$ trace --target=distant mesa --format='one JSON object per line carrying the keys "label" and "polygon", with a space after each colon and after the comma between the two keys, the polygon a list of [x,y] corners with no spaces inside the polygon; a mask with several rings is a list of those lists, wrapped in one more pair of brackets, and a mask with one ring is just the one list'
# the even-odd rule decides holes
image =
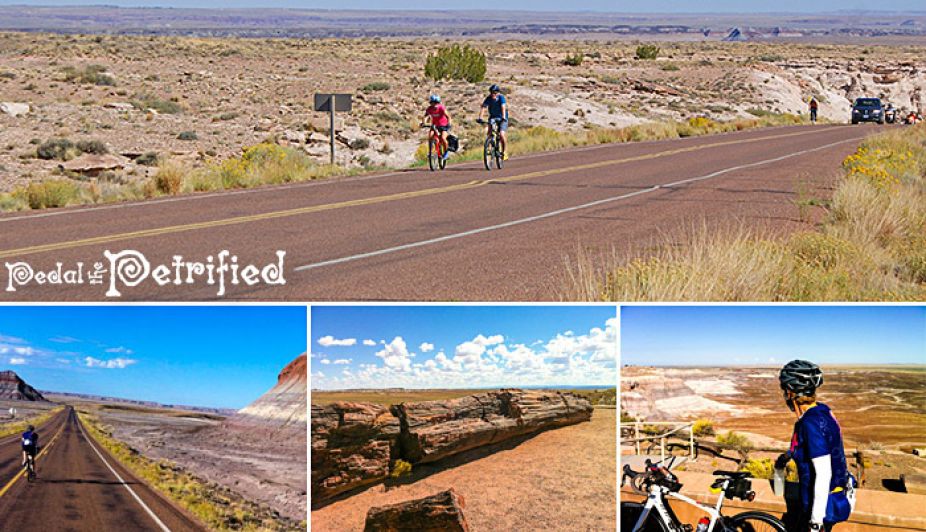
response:
{"label": "distant mesa", "polygon": [[42,394],[24,381],[14,372],[9,371],[0,371],[0,400],[35,401],[46,401]]}

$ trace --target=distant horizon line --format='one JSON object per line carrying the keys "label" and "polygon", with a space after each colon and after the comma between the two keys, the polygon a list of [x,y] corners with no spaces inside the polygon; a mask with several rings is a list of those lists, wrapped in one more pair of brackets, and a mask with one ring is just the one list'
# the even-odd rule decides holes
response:
{"label": "distant horizon line", "polygon": [[[443,12],[472,12],[483,11],[478,8],[450,8],[432,9],[410,8],[343,8],[339,9],[304,7],[292,7],[257,5],[250,7],[199,7],[160,5],[130,5],[124,6],[101,3],[75,4],[36,4],[8,3],[0,0],[0,5],[7,7],[46,8],[99,8],[122,9],[150,9],[204,11],[265,10],[269,9],[289,11],[319,11],[331,13],[356,12],[438,13]],[[636,16],[658,15],[681,16],[739,15],[748,16],[797,15],[818,15],[855,14],[875,13],[914,16],[926,16],[926,10],[862,9],[821,10],[815,11],[614,11],[590,9],[586,10],[558,10],[542,9],[515,9],[494,11],[494,13],[531,13],[554,14],[606,14]]]}

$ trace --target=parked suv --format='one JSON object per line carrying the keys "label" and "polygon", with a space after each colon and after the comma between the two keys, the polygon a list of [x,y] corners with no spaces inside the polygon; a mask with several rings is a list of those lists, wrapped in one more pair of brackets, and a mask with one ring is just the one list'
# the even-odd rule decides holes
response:
{"label": "parked suv", "polygon": [[884,112],[880,98],[857,98],[852,106],[851,123],[856,125],[860,122],[876,122],[879,124],[884,124]]}

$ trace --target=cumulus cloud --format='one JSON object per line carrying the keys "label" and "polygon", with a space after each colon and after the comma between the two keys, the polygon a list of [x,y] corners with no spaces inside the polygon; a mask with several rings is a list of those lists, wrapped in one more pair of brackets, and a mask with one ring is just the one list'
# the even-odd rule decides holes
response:
{"label": "cumulus cloud", "polygon": [[433,343],[424,342],[419,346],[419,350],[423,353],[427,353],[433,351],[435,347]]}
{"label": "cumulus cloud", "polygon": [[13,357],[9,359],[9,364],[12,365],[24,365],[26,364],[26,360],[25,358],[17,357]]}
{"label": "cumulus cloud", "polygon": [[93,357],[88,356],[84,358],[85,366],[93,368],[118,369],[123,369],[138,362],[137,360],[124,358],[117,358],[106,360],[97,359]]}
{"label": "cumulus cloud", "polygon": [[322,358],[324,359],[320,360],[320,363],[323,364],[327,365],[331,363],[330,359],[326,358]]}
{"label": "cumulus cloud", "polygon": [[364,346],[376,346],[377,344],[374,340],[370,339],[364,339],[362,343],[363,343]]}
{"label": "cumulus cloud", "polygon": [[406,343],[402,337],[398,336],[383,346],[385,347],[374,355],[383,359],[384,366],[391,369],[406,372],[411,370],[411,359],[414,355],[408,351]]}
{"label": "cumulus cloud", "polygon": [[353,359],[337,359],[333,361],[333,364],[338,365],[347,365],[351,363]]}
{"label": "cumulus cloud", "polygon": [[318,344],[324,347],[338,346],[343,347],[354,346],[357,342],[356,338],[337,339],[332,336],[328,335],[318,339]]}

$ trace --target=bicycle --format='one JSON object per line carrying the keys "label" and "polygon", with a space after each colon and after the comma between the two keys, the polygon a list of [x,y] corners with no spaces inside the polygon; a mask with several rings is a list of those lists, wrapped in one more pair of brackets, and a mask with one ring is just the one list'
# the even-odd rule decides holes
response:
{"label": "bicycle", "polygon": [[712,491],[720,491],[715,507],[704,505],[679,493],[682,485],[668,469],[646,460],[646,471],[641,473],[632,470],[628,464],[623,467],[622,486],[629,478],[631,487],[638,492],[647,494],[646,503],[621,502],[621,530],[628,532],[692,532],[693,526],[682,523],[667,503],[667,499],[674,499],[695,507],[707,514],[699,523],[699,529],[708,532],[745,532],[764,531],[787,532],[783,522],[772,515],[756,511],[749,511],[728,517],[721,512],[725,498],[753,501],[756,493],[751,488],[748,472],[713,471],[713,475],[718,477],[711,486]]}
{"label": "bicycle", "polygon": [[[484,148],[484,154],[483,158],[485,167],[487,171],[491,171],[491,166],[493,159],[498,170],[502,169],[504,158],[504,153],[501,149],[499,138],[500,136],[500,125],[502,120],[498,118],[491,118],[488,122],[490,126],[490,130],[485,141]],[[487,124],[483,119],[476,121],[481,124]]]}
{"label": "bicycle", "polygon": [[444,150],[440,132],[434,124],[425,124],[420,127],[429,129],[428,144],[428,163],[431,171],[442,170],[446,168],[446,160],[444,157]]}
{"label": "bicycle", "polygon": [[34,482],[36,478],[35,467],[35,459],[34,455],[27,453],[27,459],[24,468],[26,472],[26,477],[28,482]]}

